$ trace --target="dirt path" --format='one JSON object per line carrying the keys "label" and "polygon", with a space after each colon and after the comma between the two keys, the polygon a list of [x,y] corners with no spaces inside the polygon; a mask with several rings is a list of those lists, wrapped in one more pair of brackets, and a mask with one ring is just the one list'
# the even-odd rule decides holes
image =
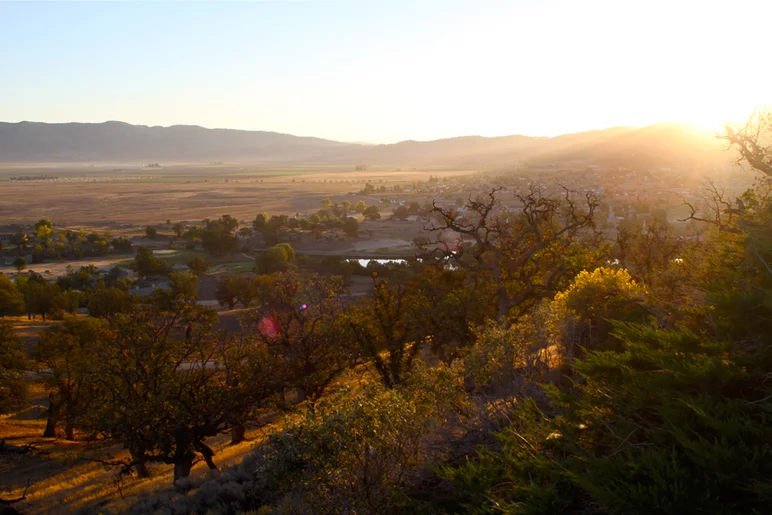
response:
{"label": "dirt path", "polygon": [[[37,263],[28,265],[27,271],[31,270],[38,273],[42,273],[48,278],[52,279],[66,274],[68,267],[76,270],[83,266],[93,265],[102,271],[108,270],[117,264],[133,257],[132,255],[123,255],[109,258],[93,258],[74,261]],[[15,277],[17,273],[16,268],[10,265],[0,266],[0,273],[4,273],[11,277]]]}

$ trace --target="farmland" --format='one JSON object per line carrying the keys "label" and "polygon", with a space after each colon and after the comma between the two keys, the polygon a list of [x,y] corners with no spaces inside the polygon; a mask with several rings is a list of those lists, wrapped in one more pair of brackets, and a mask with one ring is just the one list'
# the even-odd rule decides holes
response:
{"label": "farmland", "polygon": [[[258,212],[292,215],[318,209],[320,200],[328,196],[334,201],[348,200],[355,202],[363,197],[355,194],[368,182],[378,185],[408,184],[414,181],[425,181],[430,174],[450,177],[471,174],[470,170],[417,170],[407,171],[385,170],[356,172],[332,166],[266,167],[251,165],[169,165],[161,169],[117,168],[110,166],[21,166],[5,164],[0,169],[0,223],[31,223],[45,216],[65,226],[109,228],[115,231],[171,220],[196,221],[228,213],[239,219],[251,220]],[[12,181],[8,178],[19,176],[56,175],[56,179]]]}

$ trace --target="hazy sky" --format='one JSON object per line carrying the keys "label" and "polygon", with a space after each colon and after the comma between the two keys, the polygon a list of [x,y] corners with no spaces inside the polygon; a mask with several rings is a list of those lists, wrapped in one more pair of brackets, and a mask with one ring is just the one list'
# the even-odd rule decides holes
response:
{"label": "hazy sky", "polygon": [[772,102],[772,72],[768,53],[772,0],[668,0],[464,1],[440,0],[351,1],[201,2],[74,3],[0,2],[0,121],[95,122],[114,120],[150,125],[194,124],[209,127],[269,130],[349,141],[386,142],[477,134],[489,136],[512,134],[549,135],[622,125],[639,125],[674,119],[712,127],[727,118],[744,117],[755,105]]}

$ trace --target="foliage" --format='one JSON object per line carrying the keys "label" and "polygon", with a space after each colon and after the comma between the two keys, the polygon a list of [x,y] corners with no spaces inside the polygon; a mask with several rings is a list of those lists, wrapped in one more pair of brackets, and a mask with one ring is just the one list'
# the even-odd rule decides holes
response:
{"label": "foliage", "polygon": [[120,313],[131,313],[139,303],[139,298],[136,294],[131,294],[122,289],[114,287],[108,288],[97,288],[89,292],[86,303],[89,316],[99,318],[109,318]]}
{"label": "foliage", "polygon": [[235,340],[220,340],[211,332],[215,317],[213,312],[188,303],[183,296],[170,306],[146,305],[130,315],[119,314],[112,320],[113,343],[96,351],[95,380],[101,395],[101,401],[89,419],[91,429],[124,441],[131,454],[131,464],[137,466],[141,474],[147,474],[145,463],[158,462],[175,464],[175,479],[188,476],[196,456],[202,456],[211,469],[215,469],[214,452],[204,441],[228,428],[236,413],[244,414],[270,396],[272,391],[254,372],[267,363],[265,354],[256,357],[254,346],[246,346]]}
{"label": "foliage", "polygon": [[551,333],[551,340],[562,348],[562,354],[567,358],[573,356],[581,349],[596,349],[605,350],[616,348],[618,344],[610,333],[612,328],[610,320],[623,321],[641,320],[645,314],[645,310],[642,306],[647,292],[646,288],[632,279],[626,270],[601,267],[591,272],[583,271],[577,274],[567,289],[556,294],[549,308],[550,313],[547,323]]}
{"label": "foliage", "polygon": [[346,235],[352,238],[358,237],[359,231],[359,223],[355,218],[351,217],[347,217],[342,221],[344,221],[343,230]]}
{"label": "foliage", "polygon": [[94,318],[79,319],[71,317],[42,335],[37,349],[37,359],[50,371],[50,375],[46,375],[44,381],[50,392],[49,422],[48,431],[54,433],[56,424],[60,419],[64,420],[66,437],[70,440],[74,439],[74,429],[84,417],[88,417],[97,396],[94,381],[93,370],[96,365],[94,361],[101,347],[108,345],[110,340],[110,332],[106,321]]}
{"label": "foliage", "polygon": [[266,279],[261,277],[257,277],[252,275],[225,275],[218,278],[217,289],[215,295],[220,305],[229,307],[229,309],[233,309],[238,301],[244,308],[248,307],[259,295],[261,288],[265,287]]}
{"label": "foliage", "polygon": [[403,204],[396,207],[393,212],[393,218],[400,220],[405,220],[410,214],[408,206]]}
{"label": "foliage", "polygon": [[365,220],[370,220],[372,221],[379,220],[381,216],[378,209],[376,205],[372,205],[365,208],[362,212],[362,214]]}
{"label": "foliage", "polygon": [[306,400],[312,404],[318,400],[334,380],[355,362],[354,343],[349,340],[345,325],[344,306],[340,297],[345,291],[340,278],[330,278],[313,275],[303,278],[293,271],[270,276],[258,294],[258,307],[251,313],[252,331],[256,339],[264,344],[270,352],[279,358],[277,371],[285,385],[285,394],[290,389],[294,390],[299,401]]}
{"label": "foliage", "polygon": [[229,215],[225,214],[216,220],[207,220],[201,232],[202,247],[214,256],[223,256],[235,252],[238,248],[238,239],[235,232],[238,227],[238,221]]}
{"label": "foliage", "polygon": [[54,233],[53,226],[51,220],[47,218],[43,218],[36,223],[34,227],[36,237],[40,240],[45,241],[51,239]]}
{"label": "foliage", "polygon": [[31,272],[27,275],[21,275],[17,277],[16,282],[17,287],[24,297],[24,302],[28,318],[31,319],[34,314],[39,314],[45,322],[47,316],[59,316],[64,306],[64,298],[60,289],[56,284],[50,283],[37,274]]}
{"label": "foliage", "polygon": [[196,275],[202,275],[208,270],[209,266],[206,260],[198,256],[187,262],[187,265],[191,272]]}
{"label": "foliage", "polygon": [[485,277],[496,297],[498,306],[496,319],[524,314],[541,299],[550,298],[558,291],[563,288],[573,275],[599,261],[604,253],[593,230],[595,213],[600,202],[590,192],[582,196],[563,187],[561,194],[551,193],[544,187],[531,186],[526,192],[515,192],[515,198],[523,206],[519,211],[502,210],[498,195],[502,188],[494,188],[486,195],[468,201],[465,212],[434,206],[433,213],[438,223],[433,230],[439,235],[427,245],[424,255],[426,259],[434,258],[443,263],[452,260],[455,264]]}
{"label": "foliage", "polygon": [[26,269],[27,265],[26,259],[22,257],[17,257],[12,263],[14,267],[19,272],[24,269]]}
{"label": "foliage", "polygon": [[269,248],[256,258],[256,264],[257,270],[261,273],[270,274],[276,272],[280,272],[290,270],[296,258],[295,250],[287,243],[279,243]]}
{"label": "foliage", "polygon": [[132,246],[131,241],[127,238],[123,237],[119,237],[112,240],[111,244],[115,250],[120,253],[127,253],[131,251]]}
{"label": "foliage", "polygon": [[56,282],[60,289],[64,290],[71,289],[83,291],[94,288],[97,284],[100,274],[99,270],[93,265],[82,266],[77,270],[72,270],[69,266],[67,274],[59,277]]}
{"label": "foliage", "polygon": [[17,314],[24,312],[24,297],[15,284],[4,274],[0,274],[0,315]]}
{"label": "foliage", "polygon": [[11,413],[23,407],[27,398],[27,383],[23,375],[29,368],[28,361],[22,347],[22,341],[14,332],[12,323],[7,322],[0,322],[0,414]]}
{"label": "foliage", "polygon": [[400,491],[414,480],[416,471],[437,457],[433,443],[442,427],[455,412],[462,387],[457,376],[444,366],[434,369],[424,369],[401,388],[388,390],[373,384],[360,389],[343,389],[283,431],[273,434],[240,464],[211,479],[178,483],[186,489],[142,501],[132,508],[131,513],[239,513],[257,509],[259,513],[396,513],[405,506],[405,497]]}
{"label": "foliage", "polygon": [[420,321],[419,313],[428,308],[421,297],[405,285],[391,285],[384,281],[373,278],[373,290],[371,298],[351,313],[349,325],[363,355],[372,362],[385,386],[391,388],[402,383],[409,372],[420,352],[425,338]]}
{"label": "foliage", "polygon": [[168,264],[155,256],[152,250],[146,247],[139,247],[134,259],[134,268],[139,278],[146,278],[152,276],[166,274],[169,269]]}

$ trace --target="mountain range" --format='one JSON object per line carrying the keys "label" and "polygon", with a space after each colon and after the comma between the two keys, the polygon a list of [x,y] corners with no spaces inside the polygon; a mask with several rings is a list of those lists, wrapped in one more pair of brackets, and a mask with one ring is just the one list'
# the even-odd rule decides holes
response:
{"label": "mountain range", "polygon": [[75,163],[222,162],[270,162],[386,165],[393,166],[464,166],[493,169],[522,164],[544,166],[635,166],[685,168],[725,166],[731,159],[721,142],[713,135],[682,124],[663,123],[640,128],[620,127],[550,137],[510,136],[492,137],[468,136],[428,141],[407,141],[391,144],[372,145],[343,142],[271,132],[205,128],[197,126],[150,127],[111,121],[102,123],[67,123],[55,124],[32,122],[0,123],[0,162],[16,163],[51,162]]}

